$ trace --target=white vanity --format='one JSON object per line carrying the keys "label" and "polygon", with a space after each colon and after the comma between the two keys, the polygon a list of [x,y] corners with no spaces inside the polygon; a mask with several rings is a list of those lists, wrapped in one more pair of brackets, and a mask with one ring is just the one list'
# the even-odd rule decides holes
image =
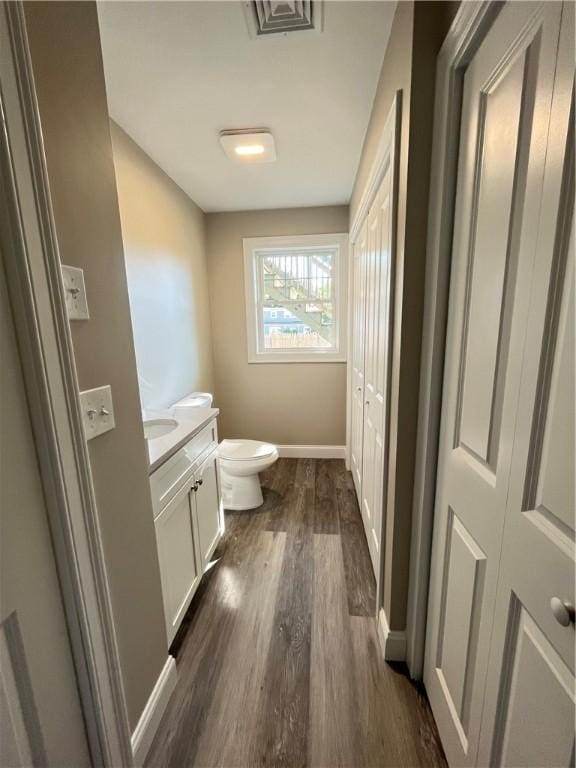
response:
{"label": "white vanity", "polygon": [[217,453],[218,440],[216,418],[219,410],[210,408],[196,408],[185,418],[178,418],[178,423],[169,433],[148,441],[148,449],[150,464],[150,481],[168,641],[169,646],[175,635],[224,530],[223,512],[221,503]]}

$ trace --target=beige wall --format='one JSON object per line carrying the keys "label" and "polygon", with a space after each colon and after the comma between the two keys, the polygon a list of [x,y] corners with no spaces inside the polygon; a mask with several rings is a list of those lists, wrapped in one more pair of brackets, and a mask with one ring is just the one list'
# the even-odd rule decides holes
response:
{"label": "beige wall", "polygon": [[216,405],[221,409],[220,428],[222,437],[258,439],[283,444],[345,445],[346,383],[346,367],[345,363],[289,364],[247,364],[247,350],[242,238],[247,237],[348,232],[348,207],[336,207],[289,209],[207,214],[207,239],[214,352]]}
{"label": "beige wall", "polygon": [[91,462],[130,721],[134,728],[166,659],[167,651],[160,581],[147,470],[147,458],[141,422],[136,369],[106,97],[95,2],[41,2],[24,4],[37,89],[61,261],[84,269],[91,320],[72,323],[72,334],[81,389],[111,384],[117,428],[88,443]]}
{"label": "beige wall", "polygon": [[412,502],[416,438],[424,279],[425,272],[428,195],[433,115],[436,57],[458,5],[450,2],[404,2],[398,3],[390,35],[352,195],[350,208],[352,221],[360,203],[375,157],[380,137],[395,94],[401,89],[402,107],[401,140],[399,166],[396,269],[395,281],[393,354],[391,380],[389,476],[387,493],[383,574],[383,604],[391,630],[405,629],[408,586]]}
{"label": "beige wall", "polygon": [[142,404],[146,409],[165,408],[192,391],[213,391],[212,355],[205,239],[205,214],[151,159],[121,128],[112,121],[111,129],[134,338]]}

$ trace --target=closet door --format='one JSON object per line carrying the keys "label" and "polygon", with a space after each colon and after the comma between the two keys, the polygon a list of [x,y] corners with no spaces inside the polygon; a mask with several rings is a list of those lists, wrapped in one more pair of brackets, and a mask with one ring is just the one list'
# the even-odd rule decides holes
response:
{"label": "closet door", "polygon": [[366,277],[366,328],[364,394],[363,471],[361,501],[361,510],[373,566],[377,577],[379,573],[382,538],[382,524],[386,478],[387,440],[387,423],[389,392],[390,318],[394,205],[394,166],[391,155],[379,190],[369,212],[367,224]]}
{"label": "closet door", "polygon": [[522,359],[529,313],[532,279],[561,12],[559,3],[509,3],[504,5],[466,70],[463,86],[460,148],[447,335],[425,670],[426,687],[449,763],[455,766],[476,765],[505,518],[513,459],[512,455],[523,374]]}
{"label": "closet door", "polygon": [[364,366],[365,342],[366,303],[365,299],[366,285],[366,224],[364,223],[353,249],[353,255],[352,278],[353,282],[352,309],[353,314],[352,329],[352,368],[351,383],[352,387],[351,398],[351,469],[358,498],[361,498],[364,413]]}
{"label": "closet door", "polygon": [[574,72],[574,10],[566,4],[563,11],[560,52],[555,83],[535,265],[532,284],[507,507],[478,764],[482,765],[539,766],[574,766],[575,683],[574,672],[575,646],[574,615],[568,607],[575,605],[574,569],[575,565],[575,437],[574,194],[574,133],[573,94]]}

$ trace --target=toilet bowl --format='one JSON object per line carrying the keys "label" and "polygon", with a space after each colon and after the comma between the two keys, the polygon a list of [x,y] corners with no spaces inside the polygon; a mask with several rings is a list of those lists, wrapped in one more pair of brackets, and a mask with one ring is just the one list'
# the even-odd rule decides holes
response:
{"label": "toilet bowl", "polygon": [[258,474],[272,465],[278,458],[278,448],[272,444],[251,440],[223,440],[218,447],[223,507],[229,510],[247,510],[259,507],[263,502],[263,498]]}

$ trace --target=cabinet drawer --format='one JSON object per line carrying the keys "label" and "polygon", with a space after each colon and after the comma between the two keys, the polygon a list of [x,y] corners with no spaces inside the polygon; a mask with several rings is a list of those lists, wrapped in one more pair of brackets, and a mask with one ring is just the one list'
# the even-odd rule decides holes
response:
{"label": "cabinet drawer", "polygon": [[217,439],[216,420],[210,423],[153,473],[150,478],[150,483],[154,515],[155,519],[178,491],[180,487],[192,477],[194,469],[204,458],[211,451],[217,447]]}

